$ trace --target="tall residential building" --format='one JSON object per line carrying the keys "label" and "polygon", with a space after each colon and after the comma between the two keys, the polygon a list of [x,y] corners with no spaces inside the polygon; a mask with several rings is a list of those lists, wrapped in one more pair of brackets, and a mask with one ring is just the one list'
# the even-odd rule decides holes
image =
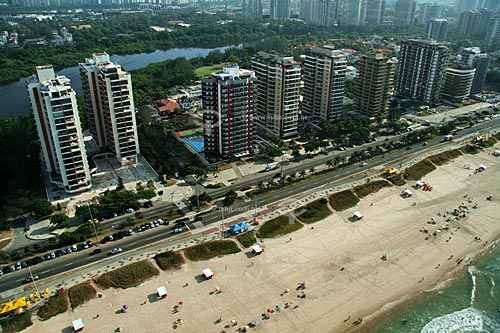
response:
{"label": "tall residential building", "polygon": [[445,74],[444,80],[441,93],[443,99],[454,102],[460,102],[468,98],[470,94],[473,81],[475,73],[475,69],[467,66],[456,66],[454,67],[450,67],[446,69]]}
{"label": "tall residential building", "polygon": [[317,24],[321,26],[329,28],[334,26],[338,24],[341,14],[341,0],[317,0],[317,5],[316,9],[315,18],[313,18],[313,23]]}
{"label": "tall residential building", "polygon": [[120,65],[111,62],[107,53],[94,53],[91,58],[87,58],[84,63],[80,63],[80,73],[82,80],[82,86],[86,101],[89,122],[92,134],[98,145],[102,149],[113,153],[122,165],[133,162],[137,162],[137,158],[140,153],[138,139],[131,79],[130,74],[122,69]]}
{"label": "tall residential building", "polygon": [[479,47],[472,47],[470,48],[465,48],[461,54],[463,63],[472,67],[476,70],[474,78],[471,89],[471,93],[476,93],[481,92],[484,84],[490,61],[490,57],[486,53],[482,53]]}
{"label": "tall residential building", "polygon": [[367,0],[347,0],[344,4],[343,8],[343,12],[341,24],[344,25],[359,25],[364,24],[366,13],[366,8]]}
{"label": "tall residential building", "polygon": [[479,10],[467,11],[460,14],[459,23],[459,34],[461,35],[477,37],[483,39],[486,32],[487,27],[492,15],[492,11],[483,9]]}
{"label": "tall residential building", "polygon": [[343,108],[343,101],[345,86],[345,76],[347,64],[347,56],[339,51],[329,47],[317,47],[313,46],[305,52],[303,79],[304,85],[303,92],[302,111],[305,117],[310,119],[334,120],[341,117]]}
{"label": "tall residential building", "polygon": [[370,117],[384,117],[387,113],[389,105],[389,99],[393,92],[394,81],[394,77],[397,61],[396,59],[388,59],[382,52],[378,52],[368,55],[363,55],[357,62],[357,71],[355,97],[356,107],[357,111]]}
{"label": "tall residential building", "polygon": [[213,73],[210,77],[202,78],[203,121],[204,125],[204,150],[207,155],[217,155],[224,158],[238,157],[253,154],[254,130],[253,118],[254,114],[254,85],[256,78],[253,71],[241,69],[235,64],[230,67],[223,68],[222,72]]}
{"label": "tall residential building", "polygon": [[457,13],[460,13],[471,10],[474,10],[478,8],[479,0],[456,0],[455,4],[455,8]]}
{"label": "tall residential building", "polygon": [[290,18],[290,6],[291,0],[270,0],[270,18],[273,20],[289,20]]}
{"label": "tall residential building", "polygon": [[497,42],[500,41],[500,10],[497,10],[491,17],[489,21],[488,22],[487,28],[485,36],[485,40],[490,46],[493,42]]}
{"label": "tall residential building", "polygon": [[438,41],[442,41],[446,40],[447,36],[448,28],[448,22],[447,20],[443,18],[438,18],[440,19],[435,19],[431,21],[428,23],[427,34],[427,39],[430,39]]}
{"label": "tall residential building", "polygon": [[36,66],[37,73],[28,79],[26,83],[29,97],[34,116],[41,147],[43,162],[53,184],[63,187],[66,192],[71,193],[82,191],[91,187],[91,179],[77,106],[75,91],[70,87],[70,81],[67,77],[56,75],[52,66]]}
{"label": "tall residential building", "polygon": [[500,6],[500,1],[498,0],[479,0],[477,7],[477,8],[481,9],[484,8],[492,11],[496,11]]}
{"label": "tall residential building", "polygon": [[393,25],[408,25],[413,24],[414,20],[415,13],[416,7],[416,0],[397,0],[396,2]]}
{"label": "tall residential building", "polygon": [[395,77],[395,95],[405,98],[409,98],[431,106],[437,104],[440,98],[440,93],[444,72],[449,59],[449,52],[448,48],[433,41],[425,40],[409,40],[402,42],[400,51],[398,55],[398,64]]}
{"label": "tall residential building", "polygon": [[317,5],[317,0],[300,0],[299,17],[299,19],[303,20],[307,22],[313,22],[313,17],[314,19]]}
{"label": "tall residential building", "polygon": [[254,121],[258,131],[263,133],[264,137],[276,137],[280,139],[286,139],[297,136],[297,131],[299,111],[301,71],[301,66],[300,62],[295,61],[292,56],[283,56],[260,51],[252,60],[252,69],[255,73],[256,79],[254,104],[255,114]]}
{"label": "tall residential building", "polygon": [[374,25],[382,24],[384,20],[385,11],[385,7],[386,1],[384,0],[367,0],[365,20],[366,23],[371,24],[376,24]]}
{"label": "tall residential building", "polygon": [[442,7],[440,4],[436,3],[432,4],[433,3],[427,3],[423,5],[421,19],[420,23],[426,25],[432,20],[439,18],[441,18],[442,12]]}
{"label": "tall residential building", "polygon": [[263,10],[262,1],[260,0],[243,0],[242,4],[242,8],[243,16],[254,19],[262,19],[263,14]]}

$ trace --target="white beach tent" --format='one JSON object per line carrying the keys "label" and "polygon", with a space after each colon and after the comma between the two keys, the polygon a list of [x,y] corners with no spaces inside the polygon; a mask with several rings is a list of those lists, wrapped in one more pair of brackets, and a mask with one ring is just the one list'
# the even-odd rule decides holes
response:
{"label": "white beach tent", "polygon": [[258,245],[254,245],[252,248],[252,252],[256,255],[258,255],[262,253],[263,251],[263,249]]}
{"label": "white beach tent", "polygon": [[493,155],[498,157],[499,155],[500,157],[500,150],[495,150],[495,153],[494,151]]}
{"label": "white beach tent", "polygon": [[76,332],[80,332],[84,329],[84,325],[82,319],[77,319],[72,321],[73,331]]}
{"label": "white beach tent", "polygon": [[423,187],[425,184],[425,183],[421,181],[417,181],[416,183],[416,187],[419,188]]}
{"label": "white beach tent", "polygon": [[207,269],[203,269],[202,272],[205,278],[208,279],[212,278],[214,275],[214,274],[211,270],[210,268],[205,268]]}
{"label": "white beach tent", "polygon": [[158,297],[164,298],[168,297],[166,296],[168,295],[167,290],[165,286],[162,286],[157,288],[157,293]]}
{"label": "white beach tent", "polygon": [[365,216],[358,211],[356,211],[353,213],[353,217],[357,220],[359,220],[363,218]]}

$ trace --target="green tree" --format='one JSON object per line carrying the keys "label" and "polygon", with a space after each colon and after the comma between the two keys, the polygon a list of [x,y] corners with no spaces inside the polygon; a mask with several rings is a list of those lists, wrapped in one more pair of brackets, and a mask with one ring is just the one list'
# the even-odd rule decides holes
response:
{"label": "green tree", "polygon": [[62,213],[60,213],[58,214],[52,215],[50,218],[50,223],[56,225],[62,224],[62,223],[66,222],[69,218],[66,214]]}
{"label": "green tree", "polygon": [[233,204],[237,198],[238,197],[235,191],[231,189],[226,195],[224,199],[223,198],[223,202],[225,206],[229,206]]}
{"label": "green tree", "polygon": [[48,200],[44,199],[37,199],[32,202],[32,210],[35,215],[35,216],[40,217],[46,216],[50,214],[54,211],[54,207],[52,205]]}

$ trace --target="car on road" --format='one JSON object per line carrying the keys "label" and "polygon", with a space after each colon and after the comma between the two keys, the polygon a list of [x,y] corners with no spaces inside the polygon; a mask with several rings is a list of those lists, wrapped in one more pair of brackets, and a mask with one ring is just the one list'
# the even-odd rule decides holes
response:
{"label": "car on road", "polygon": [[24,280],[24,282],[32,282],[37,280],[40,278],[36,275],[32,275],[31,277],[31,275],[27,277]]}
{"label": "car on road", "polygon": [[186,223],[182,221],[176,221],[174,227],[176,228],[180,228],[186,226]]}
{"label": "car on road", "polygon": [[93,255],[98,254],[102,252],[102,249],[101,248],[97,248],[93,250],[89,255]]}
{"label": "car on road", "polygon": [[145,208],[149,208],[153,207],[153,202],[149,201],[148,201],[144,203],[143,206]]}
{"label": "car on road", "polygon": [[108,252],[109,255],[117,254],[122,252],[124,251],[120,248],[119,247],[115,248]]}
{"label": "car on road", "polygon": [[171,233],[173,234],[177,234],[183,232],[183,228],[173,228],[173,229]]}
{"label": "car on road", "polygon": [[368,165],[369,164],[365,162],[361,164],[360,167],[364,167]]}
{"label": "car on road", "polygon": [[127,208],[127,210],[126,208],[124,212],[126,213],[130,213],[134,212],[134,209],[132,208]]}

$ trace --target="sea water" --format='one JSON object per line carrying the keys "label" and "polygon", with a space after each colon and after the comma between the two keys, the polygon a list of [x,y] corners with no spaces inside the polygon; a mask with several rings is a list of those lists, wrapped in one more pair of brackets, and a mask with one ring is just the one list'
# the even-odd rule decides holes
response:
{"label": "sea water", "polygon": [[375,327],[371,332],[380,333],[476,333],[500,333],[500,245],[496,242],[478,264],[469,266],[466,274],[450,282],[445,288],[437,288],[422,295],[413,300],[401,311],[394,313],[384,322]]}

